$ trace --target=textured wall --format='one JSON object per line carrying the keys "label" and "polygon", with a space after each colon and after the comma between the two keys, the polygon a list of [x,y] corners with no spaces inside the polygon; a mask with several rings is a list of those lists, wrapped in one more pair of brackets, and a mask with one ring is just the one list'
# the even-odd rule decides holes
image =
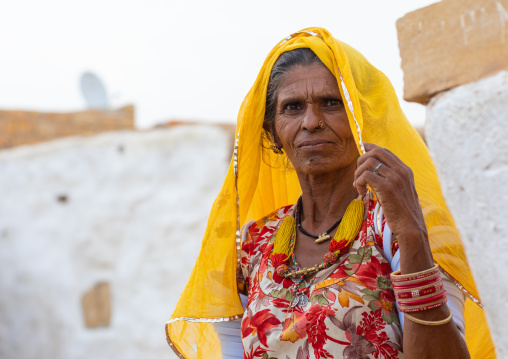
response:
{"label": "textured wall", "polygon": [[90,110],[68,113],[50,113],[27,111],[10,111],[0,110],[0,148],[8,148],[21,145],[32,144],[52,140],[59,138],[80,135],[92,135],[108,131],[114,131],[130,129],[134,129],[134,106],[127,106],[120,109],[114,110]]}
{"label": "textured wall", "polygon": [[494,76],[462,86],[436,97],[429,103],[427,111],[426,138],[438,171],[446,200],[459,228],[476,282],[486,308],[487,316],[499,358],[508,358],[508,327],[505,322],[508,317],[508,302],[505,296],[508,291],[508,281],[505,276],[508,271],[508,193],[506,185],[508,178],[508,72],[502,72]]}
{"label": "textured wall", "polygon": [[494,74],[502,70],[508,70],[508,31],[508,0],[443,0],[409,13],[397,21],[397,25],[401,63],[404,74],[404,100],[427,103],[435,94]]}
{"label": "textured wall", "polygon": [[164,326],[190,273],[199,249],[209,210],[225,176],[231,153],[231,136],[222,128],[211,126],[178,126],[168,129],[142,133],[130,132],[114,132],[86,138],[72,138],[36,145],[0,151],[0,326],[0,358],[38,359],[117,358],[167,358],[174,357],[165,339]]}

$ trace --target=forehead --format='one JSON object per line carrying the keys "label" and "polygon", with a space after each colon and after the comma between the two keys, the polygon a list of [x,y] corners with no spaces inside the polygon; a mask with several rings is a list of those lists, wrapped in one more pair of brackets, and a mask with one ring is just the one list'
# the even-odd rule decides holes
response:
{"label": "forehead", "polygon": [[308,66],[297,66],[289,70],[285,75],[279,86],[278,91],[279,97],[295,96],[300,95],[311,95],[316,96],[320,95],[327,96],[331,95],[340,97],[340,92],[337,81],[333,74],[323,64],[313,64]]}

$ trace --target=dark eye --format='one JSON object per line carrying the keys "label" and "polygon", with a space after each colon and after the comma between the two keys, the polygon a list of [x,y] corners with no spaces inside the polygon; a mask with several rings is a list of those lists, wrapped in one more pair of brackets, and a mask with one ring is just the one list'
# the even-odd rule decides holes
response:
{"label": "dark eye", "polygon": [[342,106],[343,105],[342,100],[338,99],[327,99],[325,102],[325,106],[328,107]]}
{"label": "dark eye", "polygon": [[298,102],[291,102],[293,103],[289,103],[284,106],[284,110],[289,111],[296,111],[302,108]]}

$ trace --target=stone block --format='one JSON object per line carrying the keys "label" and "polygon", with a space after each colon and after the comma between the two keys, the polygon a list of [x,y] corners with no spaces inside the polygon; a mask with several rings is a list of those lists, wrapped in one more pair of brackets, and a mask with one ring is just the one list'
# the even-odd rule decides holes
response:
{"label": "stone block", "polygon": [[445,0],[407,14],[397,21],[397,27],[402,68],[404,73],[404,100],[426,104],[431,97],[437,93],[490,76],[502,70],[508,70],[508,0]]}
{"label": "stone block", "polygon": [[503,294],[508,292],[508,282],[505,277],[508,266],[506,258],[508,251],[508,222],[505,217],[508,212],[508,191],[506,191],[506,181],[508,174],[508,103],[508,72],[504,71],[492,76],[454,89],[432,99],[427,107],[426,134],[427,142],[437,170],[445,199],[459,229],[467,256],[484,306],[498,358],[508,358],[508,327],[505,319],[508,315],[508,306]]}
{"label": "stone block", "polygon": [[96,285],[82,296],[82,306],[85,324],[89,328],[108,327],[110,323],[111,313],[111,298],[109,284],[105,282],[95,284]]}

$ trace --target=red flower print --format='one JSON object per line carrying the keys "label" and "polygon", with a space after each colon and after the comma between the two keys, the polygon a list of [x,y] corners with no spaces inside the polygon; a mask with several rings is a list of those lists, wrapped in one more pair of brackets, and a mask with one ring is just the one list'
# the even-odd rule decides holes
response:
{"label": "red flower print", "polygon": [[348,269],[343,265],[342,265],[338,267],[337,268],[334,272],[330,274],[329,278],[334,279],[339,278],[339,279],[348,277],[349,275],[344,271]]}
{"label": "red flower print", "polygon": [[361,291],[366,294],[363,298],[368,301],[369,301],[368,305],[371,310],[375,312],[379,310],[381,311],[381,317],[386,323],[391,324],[392,322],[399,323],[398,317],[394,309],[395,307],[395,298],[392,291],[386,290],[381,291],[381,290],[372,291],[367,288]]}
{"label": "red flower print", "polygon": [[249,277],[248,279],[249,293],[247,305],[248,306],[258,298],[263,292],[259,290],[259,281],[252,277]]}
{"label": "red flower print", "polygon": [[305,328],[307,321],[304,317],[304,313],[302,309],[298,307],[294,309],[290,308],[292,312],[284,322],[283,327],[283,331],[280,336],[281,341],[290,341],[294,343],[298,340],[305,337],[307,334]]}
{"label": "red flower print", "polygon": [[247,265],[249,264],[249,260],[252,254],[254,247],[254,243],[253,245],[252,241],[246,241],[242,243],[242,250],[244,253],[242,256],[242,265],[246,266]]}
{"label": "red flower print", "polygon": [[[391,287],[391,283],[389,279],[389,275],[391,271],[390,263],[382,263],[374,256],[372,256],[370,261],[365,262],[362,266],[359,267],[355,274],[360,281],[368,288],[374,290],[378,289],[387,289]],[[380,286],[384,286],[383,288]]]}
{"label": "red flower print", "polygon": [[359,290],[360,286],[356,277],[352,277],[330,286],[338,291],[338,296],[339,302],[342,307],[349,307],[350,304],[349,299],[353,299],[362,304],[364,304],[364,300],[361,298]]}
{"label": "red flower print", "polygon": [[356,240],[359,240],[361,245],[364,246],[366,245],[367,233],[367,224],[365,220],[364,222],[363,222]]}
{"label": "red flower print", "polygon": [[260,221],[253,223],[249,228],[249,233],[252,238],[257,238],[259,235],[261,231],[261,230],[264,226],[265,225],[261,222],[261,224]]}
{"label": "red flower print", "polygon": [[258,346],[254,351],[254,347],[251,347],[251,348],[250,352],[245,352],[245,359],[251,359],[258,358],[262,358],[264,354],[268,353],[268,350],[264,349],[263,348]]}
{"label": "red flower print", "polygon": [[[259,273],[263,273],[267,270],[268,266],[268,256],[264,255],[260,261]],[[273,243],[269,243],[263,252],[266,252],[271,253],[273,247]]]}
{"label": "red flower print", "polygon": [[395,348],[395,344],[389,341],[389,338],[385,331],[380,331],[384,329],[386,324],[382,318],[379,311],[375,312],[362,312],[363,320],[357,327],[356,334],[362,336],[373,345],[377,349],[373,353],[374,357],[377,359],[381,357],[386,359],[391,358],[397,358],[398,352]]}
{"label": "red flower print", "polygon": [[276,327],[282,323],[271,313],[270,314],[270,309],[265,309],[265,310],[258,312],[251,318],[247,318],[242,321],[242,337],[245,337],[251,334],[259,337],[261,344],[267,347],[267,341],[266,332],[275,327]]}
{"label": "red flower print", "polygon": [[294,309],[290,307],[290,303],[288,301],[278,298],[273,297],[270,302],[275,308],[279,308],[283,310],[283,312],[287,312]]}
{"label": "red flower print", "polygon": [[305,314],[305,318],[307,321],[306,327],[308,339],[314,350],[314,354],[316,358],[333,358],[333,355],[323,348],[324,344],[328,340],[344,345],[348,345],[349,343],[337,340],[329,336],[326,332],[327,328],[324,322],[327,318],[335,316],[335,311],[329,306],[322,306],[318,304],[314,304]]}

